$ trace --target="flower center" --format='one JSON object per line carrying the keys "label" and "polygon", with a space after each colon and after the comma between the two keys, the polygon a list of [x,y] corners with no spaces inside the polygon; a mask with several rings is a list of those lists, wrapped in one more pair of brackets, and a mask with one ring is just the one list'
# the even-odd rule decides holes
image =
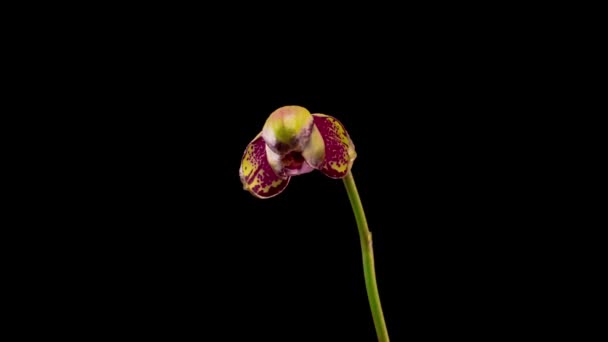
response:
{"label": "flower center", "polygon": [[281,162],[284,168],[293,170],[297,170],[301,169],[302,165],[305,161],[301,153],[302,152],[293,151],[288,153],[281,158]]}

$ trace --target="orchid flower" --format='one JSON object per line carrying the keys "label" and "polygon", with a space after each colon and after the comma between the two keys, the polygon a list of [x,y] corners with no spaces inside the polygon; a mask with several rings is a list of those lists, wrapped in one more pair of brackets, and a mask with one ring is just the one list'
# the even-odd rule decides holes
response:
{"label": "orchid flower", "polygon": [[380,302],[376,281],[371,233],[368,228],[362,204],[351,172],[351,168],[356,157],[354,145],[344,126],[336,118],[322,114],[311,114],[306,108],[298,106],[285,106],[276,110],[268,117],[262,130],[247,146],[242,158],[239,173],[243,188],[258,198],[271,198],[281,193],[286,187],[292,177],[318,170],[330,178],[343,179],[357,224],[361,243],[365,283],[375,328],[379,341],[388,342],[389,338]]}
{"label": "orchid flower", "polygon": [[244,188],[258,198],[269,198],[277,195],[285,189],[292,176],[308,173],[316,169],[331,178],[344,178],[349,171],[356,157],[354,145],[343,125],[335,118],[322,114],[312,114],[305,108],[298,106],[286,106],[278,109],[269,116],[262,130],[249,144],[243,156],[240,169],[240,175]]}

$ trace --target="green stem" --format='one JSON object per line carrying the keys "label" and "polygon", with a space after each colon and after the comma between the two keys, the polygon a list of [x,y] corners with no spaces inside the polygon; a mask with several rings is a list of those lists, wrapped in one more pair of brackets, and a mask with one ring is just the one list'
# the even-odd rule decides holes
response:
{"label": "green stem", "polygon": [[374,261],[371,232],[369,230],[363,208],[352,173],[349,171],[345,178],[343,179],[350,202],[354,213],[358,228],[361,244],[365,282],[368,298],[377,335],[380,342],[388,342],[389,338],[379,297],[379,293],[377,288]]}

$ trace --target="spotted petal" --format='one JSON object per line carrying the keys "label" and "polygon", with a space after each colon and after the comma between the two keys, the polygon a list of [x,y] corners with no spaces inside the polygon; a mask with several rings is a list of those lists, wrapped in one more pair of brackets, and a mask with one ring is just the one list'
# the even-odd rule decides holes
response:
{"label": "spotted petal", "polygon": [[314,124],[319,131],[323,139],[325,147],[325,157],[318,169],[327,176],[333,178],[344,178],[349,171],[356,156],[354,145],[344,127],[336,118],[322,114],[312,114],[314,118]]}
{"label": "spotted petal", "polygon": [[261,198],[269,198],[277,195],[283,191],[289,182],[290,177],[281,178],[276,175],[268,161],[266,150],[266,145],[260,133],[247,147],[243,156],[239,172],[242,184],[244,189],[249,191],[255,196]]}

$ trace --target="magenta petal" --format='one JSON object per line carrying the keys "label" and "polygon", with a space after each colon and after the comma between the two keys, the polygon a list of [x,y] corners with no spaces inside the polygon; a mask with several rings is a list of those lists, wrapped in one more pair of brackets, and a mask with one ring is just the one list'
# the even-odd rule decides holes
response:
{"label": "magenta petal", "polygon": [[260,134],[247,146],[242,159],[239,173],[244,189],[249,191],[255,196],[261,198],[269,198],[277,195],[283,191],[289,182],[290,177],[286,177],[282,178],[276,175],[269,163],[266,152],[266,145]]}
{"label": "magenta petal", "polygon": [[356,156],[353,143],[343,125],[335,118],[322,114],[313,114],[314,122],[322,137],[325,145],[325,157],[322,163],[318,169],[327,176],[333,178],[344,178],[349,171]]}

